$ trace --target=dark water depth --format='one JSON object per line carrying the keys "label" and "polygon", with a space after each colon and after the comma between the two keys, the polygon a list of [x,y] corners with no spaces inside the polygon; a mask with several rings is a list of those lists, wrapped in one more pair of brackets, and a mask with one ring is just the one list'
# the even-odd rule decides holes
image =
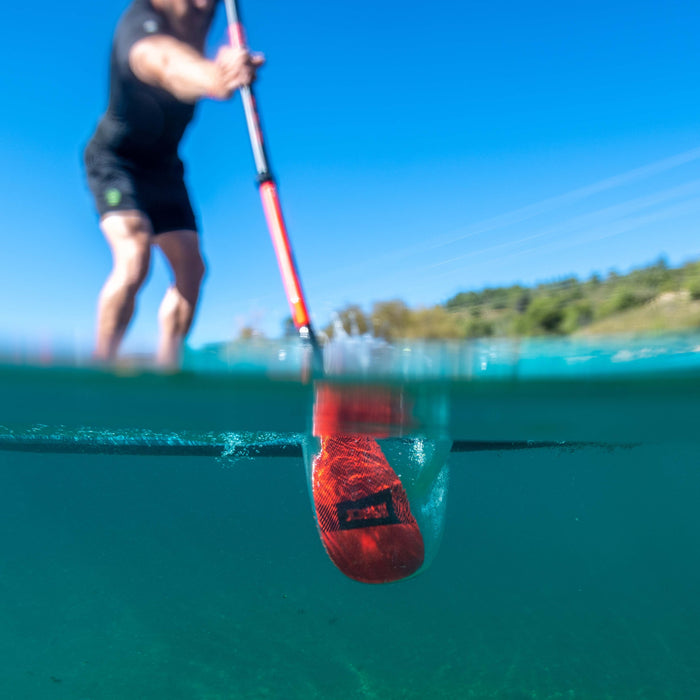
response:
{"label": "dark water depth", "polygon": [[389,586],[367,586],[347,580],[329,562],[316,534],[301,459],[241,460],[228,464],[216,459],[0,453],[0,686],[3,697],[22,699],[359,698],[645,699],[695,697],[700,683],[700,587],[697,442],[620,449],[588,448],[454,454],[444,542],[431,568],[418,578]]}

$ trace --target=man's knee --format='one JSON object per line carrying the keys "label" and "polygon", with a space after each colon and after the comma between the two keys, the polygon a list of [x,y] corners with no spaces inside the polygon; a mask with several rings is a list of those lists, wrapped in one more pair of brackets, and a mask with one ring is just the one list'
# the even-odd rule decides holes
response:
{"label": "man's knee", "polygon": [[136,294],[147,278],[150,267],[150,252],[148,248],[135,247],[131,250],[123,252],[114,262],[114,266],[112,276],[115,282],[126,291]]}
{"label": "man's knee", "polygon": [[195,301],[199,293],[203,281],[206,274],[206,266],[199,252],[191,256],[186,265],[182,265],[175,273],[175,285],[182,295],[191,302]]}
{"label": "man's knee", "polygon": [[206,267],[200,250],[198,234],[194,231],[183,230],[159,234],[156,238],[156,242],[160,247],[167,259],[173,272],[176,286],[180,293],[189,298],[198,292],[206,273]]}
{"label": "man's knee", "polygon": [[142,285],[148,274],[150,268],[151,246],[151,233],[150,224],[146,218],[138,212],[114,213],[103,218],[101,226],[112,250],[113,260],[112,280],[122,288],[135,294]]}

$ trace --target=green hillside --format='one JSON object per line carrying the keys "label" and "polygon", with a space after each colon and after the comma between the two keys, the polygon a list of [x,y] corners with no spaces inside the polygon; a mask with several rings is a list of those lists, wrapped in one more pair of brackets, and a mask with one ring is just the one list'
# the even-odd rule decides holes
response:
{"label": "green hillside", "polygon": [[[700,261],[692,261],[674,269],[662,259],[650,265],[622,275],[611,271],[605,278],[595,274],[586,280],[569,277],[529,287],[517,284],[509,286],[462,292],[435,307],[411,309],[401,300],[376,302],[369,312],[355,305],[347,306],[339,315],[347,332],[354,327],[362,333],[369,331],[374,335],[388,340],[405,339],[454,339],[554,335],[558,336],[679,331],[700,328]],[[331,337],[334,329],[330,325],[323,330]]]}

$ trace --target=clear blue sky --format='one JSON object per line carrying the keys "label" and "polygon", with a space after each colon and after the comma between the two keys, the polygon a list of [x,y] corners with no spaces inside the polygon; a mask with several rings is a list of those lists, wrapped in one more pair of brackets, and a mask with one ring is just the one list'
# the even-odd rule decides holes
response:
{"label": "clear blue sky", "polygon": [[[249,41],[269,59],[257,87],[270,154],[305,291],[316,325],[324,326],[333,310],[353,301],[368,308],[373,301],[400,298],[412,306],[434,305],[465,289],[629,269],[665,255],[673,265],[700,255],[700,5],[695,1],[470,2],[435,0],[429,3],[365,0],[344,3],[313,0],[241,0]],[[127,0],[34,1],[4,7],[0,81],[0,174],[4,219],[0,274],[3,307],[0,337],[91,345],[96,297],[111,264],[84,181],[80,153],[106,103],[108,51],[113,28]],[[254,183],[254,169],[239,99],[231,103],[204,103],[182,147],[199,216],[209,271],[191,345],[234,337],[244,323],[276,336],[288,311]],[[162,262],[156,261],[125,348],[146,351],[155,345],[156,308],[169,279]],[[212,33],[212,50],[225,36],[221,16]]]}

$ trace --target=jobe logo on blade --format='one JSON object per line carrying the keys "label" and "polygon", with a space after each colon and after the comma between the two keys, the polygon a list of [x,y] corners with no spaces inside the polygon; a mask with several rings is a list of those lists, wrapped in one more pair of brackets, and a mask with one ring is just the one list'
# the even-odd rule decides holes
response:
{"label": "jobe logo on blade", "polygon": [[339,526],[341,530],[369,527],[392,524],[396,524],[400,522],[394,511],[391,490],[388,488],[360,499],[340,502],[336,506]]}

